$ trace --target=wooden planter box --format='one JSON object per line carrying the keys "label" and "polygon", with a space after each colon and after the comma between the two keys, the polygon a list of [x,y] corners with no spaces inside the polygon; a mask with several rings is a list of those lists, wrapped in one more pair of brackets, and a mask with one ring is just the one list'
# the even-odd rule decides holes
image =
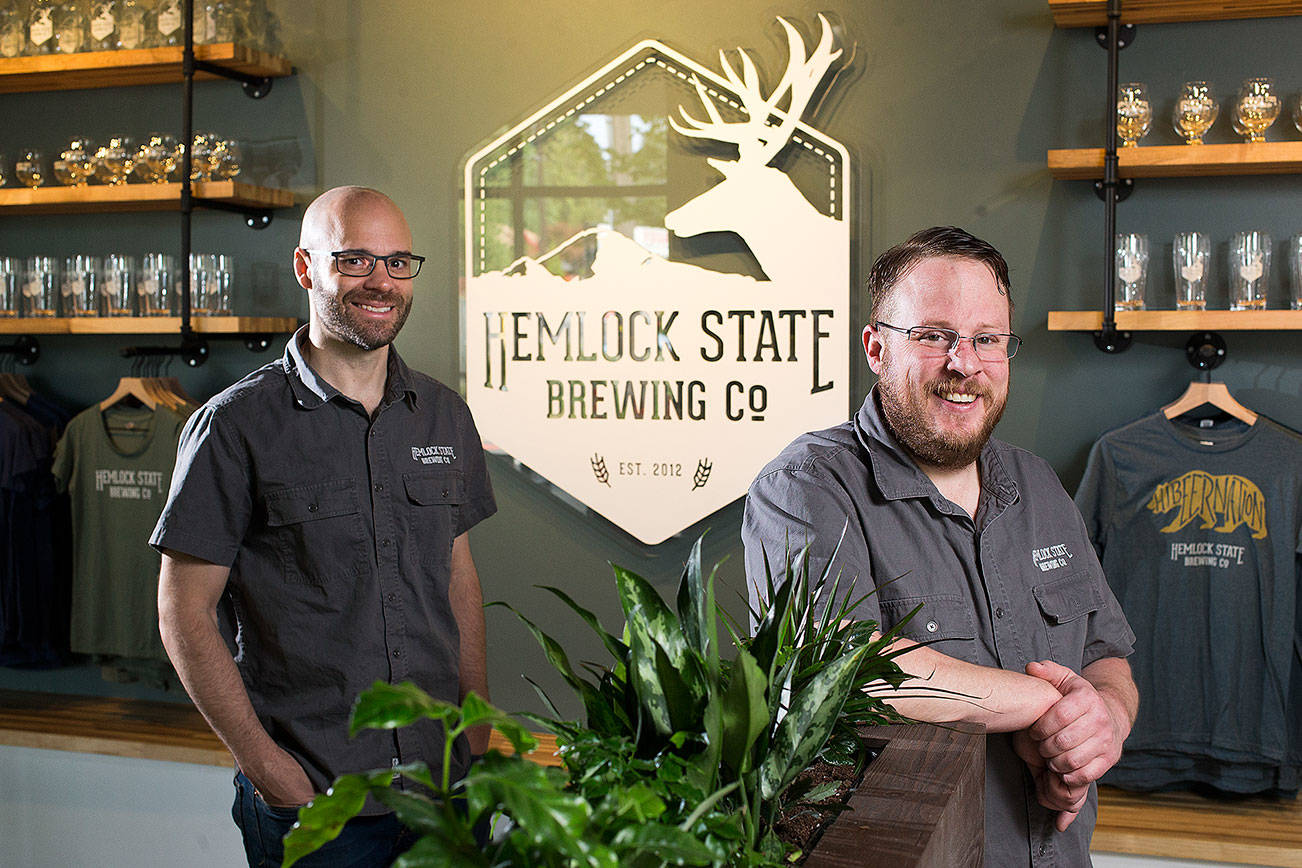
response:
{"label": "wooden planter box", "polygon": [[870,763],[860,786],[850,799],[847,808],[823,834],[805,864],[806,868],[846,868],[853,866],[892,868],[959,868],[982,865],[984,842],[985,732],[918,724],[866,729],[863,735],[882,746],[880,755]]}

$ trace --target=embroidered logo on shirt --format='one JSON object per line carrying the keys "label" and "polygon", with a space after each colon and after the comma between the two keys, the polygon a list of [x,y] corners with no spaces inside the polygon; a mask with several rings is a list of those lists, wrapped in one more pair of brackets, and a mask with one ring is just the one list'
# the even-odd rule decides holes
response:
{"label": "embroidered logo on shirt", "polygon": [[1065,544],[1059,544],[1034,550],[1032,554],[1033,563],[1043,572],[1054,570],[1068,565],[1068,560],[1073,557]]}
{"label": "embroidered logo on shirt", "polygon": [[426,465],[433,464],[450,464],[456,457],[453,446],[430,445],[422,447],[412,446],[411,451],[412,459]]}
{"label": "embroidered logo on shirt", "polygon": [[1231,474],[1215,475],[1196,469],[1175,479],[1158,485],[1145,508],[1160,516],[1176,508],[1177,514],[1160,532],[1175,533],[1197,519],[1201,521],[1199,529],[1229,534],[1244,524],[1253,531],[1252,539],[1267,538],[1265,519],[1266,500],[1258,486],[1247,478]]}

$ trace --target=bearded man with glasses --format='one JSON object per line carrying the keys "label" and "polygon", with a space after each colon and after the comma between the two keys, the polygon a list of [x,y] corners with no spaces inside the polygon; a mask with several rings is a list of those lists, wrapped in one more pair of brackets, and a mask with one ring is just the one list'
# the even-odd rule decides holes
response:
{"label": "bearded man with glasses", "polygon": [[1012,361],[1022,341],[1011,331],[1012,304],[1007,264],[994,247],[953,226],[918,232],[877,259],[867,280],[873,308],[862,338],[868,364],[879,380],[852,421],[799,437],[759,474],[748,494],[742,529],[751,594],[765,587],[766,564],[784,565],[790,553],[808,544],[811,577],[825,570],[856,582],[854,616],[900,632],[895,645],[911,649],[897,661],[909,676],[902,699],[883,686],[881,696],[912,719],[939,723],[968,722],[984,726],[987,736],[985,864],[995,866],[1085,866],[1096,813],[1096,780],[1116,762],[1139,703],[1127,660],[1135,639],[1109,587],[1076,508],[1046,461],[990,436],[1006,407]]}
{"label": "bearded man with glasses", "polygon": [[[281,865],[283,839],[299,809],[341,774],[424,761],[437,780],[443,766],[443,729],[431,720],[393,731],[366,730],[349,739],[348,724],[354,698],[375,682],[412,681],[439,699],[458,704],[470,690],[488,698],[482,592],[468,542],[468,530],[496,510],[479,436],[464,401],[451,389],[408,367],[391,345],[407,319],[423,257],[413,255],[411,230],[397,204],[376,190],[344,186],[324,193],[305,209],[293,270],[310,303],[310,321],[289,340],[284,355],[214,397],[192,416],[183,432],[169,497],[150,542],[163,554],[159,593],[160,635],[185,688],[236,760],[234,819],[241,830],[249,865]],[[415,841],[411,832],[372,798],[357,818],[299,865],[387,866]],[[452,781],[462,778],[473,755],[486,751],[488,731],[459,738],[450,758]],[[394,788],[411,786],[398,776]]]}

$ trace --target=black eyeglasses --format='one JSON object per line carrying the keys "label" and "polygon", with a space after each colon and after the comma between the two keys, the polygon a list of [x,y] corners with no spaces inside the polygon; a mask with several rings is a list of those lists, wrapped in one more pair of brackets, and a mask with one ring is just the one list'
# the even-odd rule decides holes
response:
{"label": "black eyeglasses", "polygon": [[908,328],[898,327],[878,320],[874,325],[878,329],[884,328],[901,333],[923,353],[938,357],[954,352],[962,340],[969,340],[978,358],[987,361],[1006,361],[1016,355],[1022,339],[1011,333],[982,333],[969,337],[961,335],[953,329],[921,325]]}
{"label": "black eyeglasses", "polygon": [[418,275],[425,257],[406,253],[399,253],[386,256],[379,256],[360,250],[330,251],[306,250],[312,254],[326,254],[334,258],[336,269],[345,276],[362,277],[371,275],[377,263],[383,260],[387,272],[393,279],[411,279]]}

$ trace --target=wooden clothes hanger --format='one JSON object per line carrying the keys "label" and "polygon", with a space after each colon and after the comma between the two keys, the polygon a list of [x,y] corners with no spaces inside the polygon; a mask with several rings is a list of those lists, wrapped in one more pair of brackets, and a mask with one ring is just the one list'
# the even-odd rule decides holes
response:
{"label": "wooden clothes hanger", "polygon": [[5,372],[0,374],[0,394],[25,405],[34,391],[23,375]]}
{"label": "wooden clothes hanger", "polygon": [[1162,411],[1165,418],[1172,419],[1204,405],[1209,404],[1242,421],[1249,425],[1255,424],[1259,415],[1243,405],[1233,398],[1225,384],[1221,382],[1206,382],[1199,380],[1194,380],[1177,400],[1163,407]]}
{"label": "wooden clothes hanger", "polygon": [[111,395],[99,403],[99,409],[102,411],[129,397],[134,398],[151,410],[156,409],[158,403],[153,396],[152,392],[140,377],[122,377]]}

